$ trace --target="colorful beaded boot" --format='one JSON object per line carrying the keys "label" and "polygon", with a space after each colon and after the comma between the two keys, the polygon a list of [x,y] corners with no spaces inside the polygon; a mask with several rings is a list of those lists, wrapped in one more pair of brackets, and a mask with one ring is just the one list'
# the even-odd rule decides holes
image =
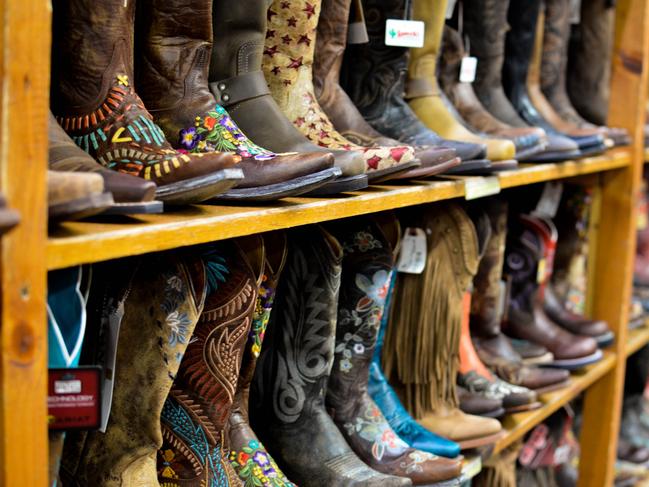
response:
{"label": "colorful beaded boot", "polygon": [[375,182],[388,179],[394,174],[406,171],[418,166],[412,147],[406,146],[367,148],[353,144],[344,138],[335,128],[316,100],[312,73],[316,39],[316,30],[320,13],[321,1],[317,0],[312,3],[304,0],[275,0],[268,11],[268,33],[265,44],[263,68],[273,97],[285,114],[302,133],[315,143],[321,146],[333,149],[353,150],[362,152],[365,163],[365,171],[369,180]]}
{"label": "colorful beaded boot", "polygon": [[54,12],[52,101],[53,111],[62,127],[82,149],[107,168],[155,182],[158,187],[155,197],[170,204],[194,203],[207,200],[229,189],[243,178],[241,170],[233,168],[240,158],[229,154],[218,153],[189,155],[176,152],[166,140],[163,132],[154,122],[132,87],[133,57],[133,28],[135,17],[135,1],[125,2],[118,0],[95,2],[88,0],[55,1]]}

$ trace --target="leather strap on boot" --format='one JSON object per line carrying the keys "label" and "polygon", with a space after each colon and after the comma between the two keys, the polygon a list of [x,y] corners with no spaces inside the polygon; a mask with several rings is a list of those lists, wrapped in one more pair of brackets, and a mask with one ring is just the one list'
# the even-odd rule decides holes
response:
{"label": "leather strap on boot", "polygon": [[271,94],[262,71],[244,73],[241,75],[218,81],[209,83],[211,91],[217,99],[217,103],[227,107],[249,99]]}

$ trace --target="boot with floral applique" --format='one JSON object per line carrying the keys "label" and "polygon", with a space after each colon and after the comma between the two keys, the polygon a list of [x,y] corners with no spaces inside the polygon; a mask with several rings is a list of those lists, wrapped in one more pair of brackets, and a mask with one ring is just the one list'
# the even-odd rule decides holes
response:
{"label": "boot with floral applique", "polygon": [[158,480],[163,487],[197,486],[224,487],[241,483],[228,462],[225,441],[225,430],[233,403],[243,354],[256,302],[263,259],[263,246],[260,236],[209,246],[203,254],[206,271],[207,293],[204,308],[161,414],[163,444],[158,453]]}
{"label": "boot with floral applique", "polygon": [[242,172],[235,167],[240,157],[219,152],[207,154],[186,154],[174,150],[133,89],[133,65],[135,6],[135,0],[110,0],[99,2],[88,0],[56,0],[53,4],[53,38],[52,109],[59,123],[77,144],[105,167],[155,182],[158,187],[155,197],[170,204],[194,203],[209,199],[229,189],[243,179]]}
{"label": "boot with floral applique", "polygon": [[332,149],[354,150],[362,152],[365,163],[365,171],[370,181],[376,182],[388,179],[420,165],[411,146],[402,146],[367,148],[351,143],[340,134],[317,102],[313,82],[313,66],[316,43],[316,30],[320,14],[321,0],[274,0],[268,12],[268,33],[265,43],[263,69],[273,97],[285,114],[301,132],[318,145]]}

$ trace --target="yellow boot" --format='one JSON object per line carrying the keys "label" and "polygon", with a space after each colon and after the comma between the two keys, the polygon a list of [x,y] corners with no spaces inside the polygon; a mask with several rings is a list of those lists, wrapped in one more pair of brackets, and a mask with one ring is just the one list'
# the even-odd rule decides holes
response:
{"label": "yellow boot", "polygon": [[462,123],[459,116],[450,105],[439,88],[436,76],[436,66],[441,44],[442,33],[447,5],[447,0],[413,0],[413,18],[425,22],[425,32],[424,47],[411,50],[409,70],[409,78],[406,90],[406,96],[411,107],[424,124],[444,138],[474,143],[487,144],[487,157],[492,160],[507,160],[515,157],[515,144],[510,140],[478,136],[467,129]]}

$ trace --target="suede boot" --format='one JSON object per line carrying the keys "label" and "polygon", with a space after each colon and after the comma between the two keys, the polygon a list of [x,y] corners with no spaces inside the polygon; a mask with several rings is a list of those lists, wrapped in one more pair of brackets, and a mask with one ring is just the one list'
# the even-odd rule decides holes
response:
{"label": "suede boot", "polygon": [[133,35],[135,16],[135,1],[109,0],[101,3],[87,0],[56,0],[53,6],[53,42],[52,109],[59,123],[78,145],[107,168],[149,180],[157,184],[156,198],[174,204],[194,203],[206,200],[230,188],[242,178],[241,171],[232,169],[238,160],[231,155],[217,152],[205,155],[186,155],[173,150],[133,89]]}
{"label": "suede boot", "polygon": [[360,153],[351,151],[331,151],[313,144],[297,130],[281,111],[272,97],[262,70],[262,61],[266,34],[273,35],[268,30],[268,10],[271,0],[256,0],[234,3],[223,0],[213,0],[213,11],[212,18],[214,39],[209,67],[209,86],[217,101],[228,110],[234,121],[243,132],[258,144],[277,153],[292,152],[311,152],[316,151],[333,153],[336,167],[340,168],[344,177],[326,185],[330,192],[351,191],[367,187],[367,178],[364,174],[364,163]]}
{"label": "suede boot", "polygon": [[[385,146],[384,147],[403,145],[397,141],[381,135],[367,123],[339,84],[342,61],[347,42],[347,28],[352,0],[323,0],[320,18],[318,23],[316,47],[313,72],[315,92],[318,102],[337,130],[349,141],[362,146],[371,147]],[[404,173],[403,177],[427,176],[439,173],[458,164],[460,160],[455,157],[455,150],[439,147],[415,146],[415,157],[421,161],[421,167]]]}
{"label": "suede boot", "polygon": [[274,34],[266,38],[264,54],[263,69],[273,97],[285,114],[302,133],[313,142],[321,146],[333,149],[354,150],[362,153],[365,164],[365,172],[370,182],[383,180],[393,174],[402,172],[420,165],[415,159],[414,149],[409,146],[367,148],[359,146],[348,141],[337,131],[317,102],[313,84],[313,63],[317,37],[316,31],[320,14],[321,0],[315,0],[311,3],[304,0],[274,0],[268,12],[269,31]]}
{"label": "suede boot", "polygon": [[486,149],[483,144],[474,144],[456,141],[445,140],[425,126],[417,117],[404,99],[405,83],[409,54],[409,48],[385,46],[385,26],[387,18],[411,18],[411,8],[407,8],[405,0],[366,0],[362,3],[366,13],[365,18],[369,39],[369,44],[347,45],[341,75],[341,84],[365,119],[378,132],[410,145],[421,146],[441,146],[455,149],[462,161],[479,160],[484,158]]}
{"label": "suede boot", "polygon": [[249,249],[246,253],[233,241],[202,247],[201,252],[206,271],[207,288],[204,308],[161,414],[163,443],[158,453],[158,479],[163,487],[212,485],[225,487],[240,484],[228,461],[223,439],[234,398],[243,351],[250,328],[263,261],[263,245],[260,236],[239,241]]}
{"label": "suede boot", "polygon": [[341,284],[339,297],[334,362],[327,390],[326,406],[339,429],[356,454],[372,468],[385,473],[410,478],[414,485],[426,485],[455,478],[461,474],[461,462],[438,457],[426,452],[415,450],[398,437],[367,392],[369,368],[377,337],[393,264],[392,246],[377,223],[368,219],[355,219],[348,222],[330,227],[344,249]]}
{"label": "suede boot", "polygon": [[409,70],[409,78],[406,88],[406,96],[411,107],[420,119],[430,128],[445,137],[470,142],[484,143],[487,147],[487,158],[494,160],[506,160],[513,159],[515,155],[515,146],[510,140],[480,137],[474,134],[465,128],[439,88],[436,76],[437,59],[440,53],[441,41],[447,0],[443,0],[435,3],[418,0],[413,2],[413,16],[415,20],[423,21],[426,27],[424,42],[424,47],[412,49]]}
{"label": "suede boot", "polygon": [[137,70],[137,84],[143,95],[144,102],[174,147],[193,153],[230,152],[242,157],[237,167],[243,171],[245,177],[238,187],[221,196],[227,198],[238,196],[242,199],[274,199],[302,194],[335,177],[334,171],[330,170],[333,165],[333,156],[325,153],[277,154],[256,145],[241,132],[225,109],[217,103],[208,86],[208,66],[213,38],[211,17],[212,13],[212,0],[184,0],[180,2],[170,2],[159,0],[145,0],[138,24],[143,39],[138,49]]}
{"label": "suede boot", "polygon": [[177,253],[161,253],[143,258],[132,258],[93,266],[93,285],[88,306],[89,337],[85,341],[81,364],[93,363],[106,352],[109,322],[121,320],[117,347],[116,370],[112,371],[114,375],[114,389],[109,421],[105,433],[98,431],[71,433],[66,440],[61,473],[65,486],[130,487],[148,487],[158,485],[156,469],[156,451],[162,444],[160,414],[203,306],[205,295],[205,269],[201,259]]}
{"label": "suede boot", "polygon": [[381,474],[366,466],[353,452],[326,411],[324,403],[329,375],[333,366],[338,293],[341,275],[342,248],[334,238],[318,226],[292,231],[288,238],[289,246],[287,263],[278,289],[265,340],[251,388],[250,414],[253,428],[288,477],[301,486],[337,485],[341,486],[410,485],[410,480]]}

